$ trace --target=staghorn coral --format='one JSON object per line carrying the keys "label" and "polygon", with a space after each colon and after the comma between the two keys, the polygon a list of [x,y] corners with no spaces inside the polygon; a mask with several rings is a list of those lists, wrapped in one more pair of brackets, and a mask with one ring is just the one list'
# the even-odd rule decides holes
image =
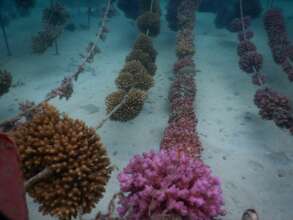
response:
{"label": "staghorn coral", "polygon": [[35,115],[31,121],[17,128],[12,134],[18,147],[24,176],[26,180],[34,176],[44,169],[48,169],[52,172],[49,176],[38,181],[29,189],[29,193],[36,201],[40,203],[40,211],[62,219],[71,219],[79,213],[89,213],[95,205],[101,198],[110,175],[111,169],[109,166],[110,162],[107,156],[105,148],[101,142],[100,137],[96,134],[95,130],[87,127],[82,121],[71,119],[67,115],[61,116],[59,112],[51,105],[46,103],[41,106],[40,111]]}
{"label": "staghorn coral", "polygon": [[106,99],[106,105],[108,114],[109,113],[117,106],[121,103],[123,104],[112,114],[110,118],[113,120],[118,121],[128,121],[135,118],[140,112],[143,108],[144,102],[146,96],[146,92],[138,89],[132,89],[128,92],[121,90],[119,90],[110,94]]}
{"label": "staghorn coral", "polygon": [[152,61],[152,57],[147,53],[140,49],[133,49],[130,54],[127,56],[126,61],[134,61],[132,60],[140,61],[141,63],[147,70],[150,75],[154,76],[156,71],[156,66],[154,62]]}
{"label": "staghorn coral", "polygon": [[148,11],[144,13],[137,18],[137,25],[140,31],[144,33],[149,33],[149,35],[154,37],[158,35],[160,32],[160,14],[158,13],[150,12]]}
{"label": "staghorn coral", "polygon": [[155,62],[157,54],[157,51],[154,49],[153,44],[151,38],[146,35],[142,33],[138,35],[138,37],[134,44],[134,49],[138,49],[141,50],[146,53],[150,56],[153,62]]}
{"label": "staghorn coral", "polygon": [[119,203],[118,212],[121,216],[125,216],[130,220],[146,220],[153,216],[159,215],[163,213],[166,215],[183,216],[187,219],[191,219],[210,220],[220,215],[224,214],[222,193],[219,178],[212,176],[210,168],[201,161],[193,158],[183,152],[172,150],[162,150],[158,152],[151,151],[143,154],[134,156],[129,163],[118,176],[121,190],[126,195],[120,199]]}
{"label": "staghorn coral", "polygon": [[10,91],[9,90],[12,84],[12,77],[11,73],[5,70],[0,70],[0,97],[6,93]]}

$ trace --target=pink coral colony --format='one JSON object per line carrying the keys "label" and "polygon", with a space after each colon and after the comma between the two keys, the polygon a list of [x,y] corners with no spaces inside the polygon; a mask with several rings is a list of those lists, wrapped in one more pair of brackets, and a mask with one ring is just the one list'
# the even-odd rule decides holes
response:
{"label": "pink coral colony", "polygon": [[[201,144],[198,136],[196,130],[197,121],[193,106],[196,89],[194,78],[196,72],[194,63],[190,54],[183,56],[177,53],[178,60],[174,66],[175,79],[171,87],[169,96],[170,106],[170,110],[169,124],[165,130],[161,143],[161,150],[158,152],[153,151],[135,156],[123,170],[118,177],[123,195],[119,202],[120,206],[118,210],[119,215],[128,219],[135,220],[151,219],[152,216],[176,216],[183,219],[204,220],[210,220],[220,215],[224,215],[222,193],[219,178],[212,176],[210,168],[199,158],[201,154]],[[191,0],[183,0],[178,8],[179,31],[183,31],[191,35],[181,34],[176,36],[187,39],[177,39],[177,49],[180,42],[188,42],[193,41],[192,31],[193,31],[194,14],[196,6],[195,2]],[[193,43],[189,44],[194,48]]]}

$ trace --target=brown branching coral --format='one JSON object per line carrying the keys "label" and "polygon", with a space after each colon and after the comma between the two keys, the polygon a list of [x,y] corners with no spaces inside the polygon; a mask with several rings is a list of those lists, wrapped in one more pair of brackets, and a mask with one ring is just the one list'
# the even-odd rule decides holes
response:
{"label": "brown branching coral", "polygon": [[115,82],[118,88],[123,90],[127,91],[131,88],[132,88],[135,82],[134,81],[134,75],[133,75],[130,73],[126,72],[122,72],[122,74],[121,72],[117,78],[116,78]]}
{"label": "brown branching coral", "polygon": [[152,60],[151,56],[147,53],[140,49],[135,49],[127,56],[126,61],[131,61],[135,60],[140,61],[142,65],[146,68],[149,74],[153,76],[154,74],[155,76],[156,68],[156,67],[153,61]]}
{"label": "brown branching coral", "polygon": [[126,90],[127,91],[131,89],[131,88],[135,88],[143,90],[147,90],[151,88],[153,86],[154,82],[152,76],[146,73],[144,73],[132,74],[127,72],[123,72],[121,73],[120,73],[115,82],[116,82],[117,87],[120,89]]}
{"label": "brown branching coral", "polygon": [[142,33],[141,33],[137,39],[134,45],[134,49],[139,49],[148,54],[151,58],[153,62],[156,60],[157,53],[153,46],[153,44],[151,38],[146,35]]}
{"label": "brown branching coral", "polygon": [[157,36],[160,32],[160,15],[159,13],[149,12],[150,11],[146,12],[137,18],[137,25],[140,31],[144,33],[146,33],[148,32],[150,36]]}
{"label": "brown branching coral", "polygon": [[0,96],[1,96],[8,92],[11,86],[12,82],[12,77],[10,73],[8,71],[4,70],[0,70]]}
{"label": "brown branching coral", "polygon": [[58,217],[60,219],[71,219],[81,213],[89,213],[102,196],[111,171],[110,162],[107,156],[105,148],[101,142],[100,138],[96,133],[94,129],[89,128],[81,121],[72,119],[67,116],[61,116],[59,112],[51,105],[46,103],[41,106],[40,112],[34,116],[32,120],[17,128],[12,134],[18,146],[23,172],[25,179],[29,179],[47,168],[51,171],[51,175],[38,181],[29,189],[29,193],[36,201],[40,203],[40,209],[43,213]]}
{"label": "brown branching coral", "polygon": [[128,92],[123,91],[125,90],[119,90],[110,94],[106,99],[107,112],[109,113],[118,105],[125,99],[124,103],[122,104],[120,108],[111,115],[111,119],[113,120],[120,121],[128,121],[134,118],[139,114],[143,107],[145,98],[146,98],[146,92],[138,89],[132,89]]}
{"label": "brown branching coral", "polygon": [[121,69],[121,73],[123,72],[127,72],[133,74],[131,75],[142,73],[148,73],[147,69],[144,66],[139,60],[133,60],[126,62],[122,70]]}
{"label": "brown branching coral", "polygon": [[153,85],[154,81],[152,77],[141,63],[141,62],[137,60],[133,60],[128,62],[124,65],[124,67],[115,81],[118,88],[121,89],[128,91],[132,88],[138,88],[136,89],[146,90],[150,89]]}

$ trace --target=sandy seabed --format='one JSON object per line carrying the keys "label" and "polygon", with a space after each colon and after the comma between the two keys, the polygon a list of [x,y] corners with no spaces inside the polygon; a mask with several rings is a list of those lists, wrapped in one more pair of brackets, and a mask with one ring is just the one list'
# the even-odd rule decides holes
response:
{"label": "sandy seabed", "polygon": [[[198,129],[204,150],[203,159],[222,180],[227,213],[223,220],[238,220],[245,209],[254,208],[258,211],[262,220],[289,220],[293,218],[293,137],[275,126],[271,121],[265,121],[260,118],[252,99],[257,88],[250,81],[250,77],[238,69],[238,57],[236,53],[237,40],[236,35],[225,30],[216,29],[213,23],[214,14],[199,13],[197,17],[196,38],[196,54],[195,61],[198,71],[196,78],[198,90],[195,106],[199,120]],[[54,55],[54,48],[50,48],[44,55],[35,55],[31,53],[31,36],[41,29],[41,9],[33,11],[30,17],[13,21],[7,30],[13,53],[12,57],[5,56],[5,50],[2,40],[0,46],[0,67],[9,70],[13,76],[15,83],[20,81],[23,85],[12,88],[9,93],[0,98],[0,120],[13,116],[18,112],[18,103],[27,100],[38,102],[80,63],[80,54],[83,53],[89,41],[93,40],[98,26],[98,20],[93,18],[91,30],[78,29],[74,32],[65,31],[59,40],[60,56]],[[155,85],[150,91],[147,101],[141,114],[135,119],[126,123],[108,121],[98,132],[107,148],[113,164],[122,169],[133,155],[159,148],[161,138],[168,119],[168,93],[172,76],[172,67],[175,60],[175,33],[168,30],[164,17],[160,36],[154,40],[158,54],[157,63],[158,69],[155,79]],[[61,111],[68,113],[71,117],[82,119],[90,126],[94,126],[106,116],[104,100],[108,94],[116,89],[114,82],[137,35],[137,31],[134,23],[124,18],[122,13],[109,21],[110,32],[105,43],[99,44],[103,52],[97,55],[94,62],[88,66],[75,85],[75,92],[69,101],[55,99],[51,102]],[[254,41],[260,53],[264,55],[264,71],[271,87],[292,99],[293,85],[288,82],[286,74],[273,62],[261,19],[253,20]],[[110,180],[104,197],[90,215],[85,215],[83,219],[92,219],[99,210],[105,212],[112,195],[120,189],[116,178],[118,171],[114,171]],[[292,13],[288,9],[293,9],[293,1],[279,1],[279,6],[285,9],[287,26],[291,39],[293,39]],[[28,198],[30,219],[35,220],[53,219],[38,212],[38,205]],[[86,22],[85,18],[75,13],[74,18],[77,23]]]}

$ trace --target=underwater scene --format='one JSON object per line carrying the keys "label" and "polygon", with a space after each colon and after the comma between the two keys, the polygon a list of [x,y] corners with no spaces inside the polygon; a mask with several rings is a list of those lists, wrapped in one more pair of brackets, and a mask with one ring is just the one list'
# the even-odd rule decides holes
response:
{"label": "underwater scene", "polygon": [[293,0],[0,0],[0,215],[0,220],[231,220],[293,220]]}

